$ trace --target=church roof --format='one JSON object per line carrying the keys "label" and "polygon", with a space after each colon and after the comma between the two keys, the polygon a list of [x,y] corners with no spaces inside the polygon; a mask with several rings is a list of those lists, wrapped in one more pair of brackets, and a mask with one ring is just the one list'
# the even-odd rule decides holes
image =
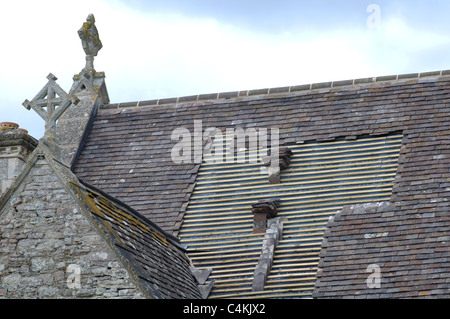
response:
{"label": "church roof", "polygon": [[80,180],[79,183],[71,183],[70,185],[81,201],[87,204],[92,217],[115,249],[124,260],[135,275],[137,280],[146,291],[148,297],[170,299],[201,298],[190,269],[188,260],[184,254],[184,249],[180,246],[178,239],[165,232],[155,224],[135,211],[130,207],[96,188]]}
{"label": "church roof", "polygon": [[[427,204],[418,204],[414,206],[430,206],[403,210],[391,202],[359,204],[345,207],[328,223],[321,250],[316,282],[313,296],[317,298],[339,298],[343,296],[357,298],[362,295],[371,298],[449,298],[449,239],[448,196],[437,199],[434,191],[430,196]],[[379,275],[378,281],[371,279]]]}
{"label": "church roof", "polygon": [[[129,205],[165,230],[183,238],[183,232],[195,232],[205,226],[191,225],[187,222],[197,193],[204,193],[205,189],[199,189],[203,170],[208,163],[173,163],[171,153],[176,142],[171,137],[175,129],[182,127],[195,134],[195,120],[200,121],[203,129],[213,127],[225,132],[227,128],[279,128],[280,144],[294,147],[311,143],[326,143],[356,141],[364,138],[400,135],[402,139],[398,152],[398,168],[392,177],[390,195],[381,199],[363,197],[354,201],[353,206],[378,200],[380,207],[389,207],[389,211],[367,208],[368,215],[376,214],[377,223],[346,224],[353,217],[345,217],[361,210],[344,204],[332,212],[341,211],[334,220],[322,219],[320,225],[323,229],[317,240],[322,244],[322,251],[310,271],[318,275],[310,280],[316,283],[314,296],[327,297],[342,286],[340,296],[357,296],[367,291],[369,285],[361,286],[361,278],[369,276],[364,260],[377,265],[390,274],[383,277],[381,290],[376,290],[379,296],[395,297],[428,295],[441,296],[449,293],[448,279],[444,278],[450,271],[447,253],[442,250],[442,242],[448,242],[450,227],[448,199],[450,194],[449,148],[450,70],[424,73],[321,83],[270,89],[217,93],[175,98],[101,105],[84,140],[73,169],[77,176]],[[211,214],[222,211],[225,216],[236,216],[240,209],[223,207],[225,200],[208,203]],[[347,277],[345,254],[340,254],[340,249],[353,254],[355,277]],[[231,171],[231,180],[252,178],[244,166]],[[209,196],[213,197],[230,187],[227,183],[214,183]],[[217,265],[202,264],[199,258],[193,265],[206,268],[212,267],[211,279],[219,273]],[[236,263],[224,261],[219,271],[232,270]],[[288,168],[281,176],[280,188],[291,175]],[[341,173],[329,172],[334,180],[347,180]],[[433,259],[437,270],[430,275],[426,270]],[[339,162],[344,160],[340,154],[331,155]],[[441,276],[442,281],[431,280],[429,276]],[[288,268],[288,262],[281,261],[280,268]],[[407,284],[412,275],[416,276],[414,284]],[[287,280],[284,284],[286,290],[293,289]],[[224,222],[220,227],[231,227],[231,223]],[[250,205],[247,218],[253,218]],[[245,191],[237,186],[236,195]],[[247,268],[254,270],[257,260]],[[209,249],[197,244],[197,250]],[[237,199],[235,205],[241,205],[243,200]],[[250,185],[246,188],[251,193],[254,187]],[[237,284],[230,290],[243,288]],[[313,183],[316,177],[312,176],[308,183]],[[291,280],[299,287],[301,281]],[[426,259],[416,257],[425,253]],[[313,295],[310,286],[307,294]],[[322,242],[323,231],[326,239]]]}
{"label": "church roof", "polygon": [[[392,185],[397,169],[397,164],[402,137],[401,133],[382,136],[367,136],[351,140],[339,139],[329,142],[311,142],[288,146],[292,152],[288,167],[280,172],[280,183],[269,183],[266,175],[261,173],[261,163],[202,163],[194,191],[190,199],[179,235],[181,242],[187,245],[188,254],[196,267],[213,268],[209,278],[215,281],[209,298],[224,298],[311,297],[315,285],[317,268],[324,230],[330,217],[343,207],[354,203],[388,201],[392,194]],[[266,206],[267,201],[275,201],[276,214],[267,220],[269,224],[278,219],[282,226],[278,235],[279,239],[270,258],[270,273],[261,281],[265,284],[262,290],[254,289],[256,269],[260,262],[268,230],[254,229],[257,212],[252,211],[254,207]]]}
{"label": "church roof", "polygon": [[[59,181],[59,188],[68,192],[77,202],[78,208],[97,230],[123,263],[136,284],[147,298],[202,298],[189,267],[190,263],[177,239],[138,213],[130,207],[98,189],[77,178],[60,159],[55,158],[51,148],[47,147],[44,143],[40,143],[27,161],[23,170],[13,183],[0,198],[0,212],[9,205],[12,196],[16,193],[20,196],[21,186],[31,171],[36,170],[43,174],[44,170],[34,167],[39,160],[45,160],[51,168],[51,175]],[[49,176],[42,175],[43,180]],[[36,201],[42,200],[36,197]]]}

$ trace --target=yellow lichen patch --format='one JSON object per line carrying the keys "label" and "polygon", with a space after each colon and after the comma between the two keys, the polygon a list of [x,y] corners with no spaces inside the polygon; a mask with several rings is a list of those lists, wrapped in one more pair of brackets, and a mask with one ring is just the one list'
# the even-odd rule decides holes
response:
{"label": "yellow lichen patch", "polygon": [[[154,230],[138,218],[124,211],[118,207],[111,201],[97,193],[91,192],[93,191],[82,189],[78,184],[71,182],[74,187],[77,197],[88,206],[91,212],[101,218],[102,225],[104,225],[117,240],[120,244],[125,245],[121,238],[114,229],[111,224],[112,223],[132,234],[136,236],[141,236],[142,233],[150,236],[158,242],[166,247],[170,245],[167,239],[157,231]],[[141,231],[141,235],[137,233]]]}
{"label": "yellow lichen patch", "polygon": [[[77,185],[73,183],[71,183],[74,187],[77,196],[83,203],[87,204],[91,212],[101,217],[105,217],[101,211],[97,206],[93,200],[89,196],[85,196],[85,194],[83,193],[81,188]],[[102,225],[104,225],[117,240],[119,243],[123,245],[124,243],[116,233],[109,223],[107,223],[103,218],[102,221]]]}
{"label": "yellow lichen patch", "polygon": [[[90,195],[94,197],[98,205],[102,208],[102,212],[115,220],[120,225],[121,225],[131,232],[135,229],[137,229],[151,236],[156,240],[167,247],[170,245],[166,238],[156,231],[152,229],[147,225],[137,218],[125,212],[117,207],[112,203],[103,197],[99,196],[95,196],[91,193]],[[126,227],[130,225],[132,227]]]}

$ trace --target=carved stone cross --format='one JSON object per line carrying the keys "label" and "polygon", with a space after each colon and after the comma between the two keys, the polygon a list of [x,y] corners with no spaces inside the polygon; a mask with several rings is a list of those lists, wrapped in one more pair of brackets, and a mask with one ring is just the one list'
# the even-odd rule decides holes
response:
{"label": "carved stone cross", "polygon": [[78,32],[78,34],[82,42],[83,48],[86,54],[86,65],[85,69],[88,70],[93,71],[94,69],[93,65],[94,57],[97,56],[98,52],[102,47],[102,43],[99,37],[98,31],[95,25],[95,19],[93,14],[89,14],[89,15]]}
{"label": "carved stone cross", "polygon": [[55,135],[56,123],[59,118],[67,109],[72,104],[77,105],[79,101],[77,97],[67,94],[55,81],[58,79],[51,73],[47,76],[48,82],[31,101],[25,100],[22,105],[29,110],[31,108],[43,118],[45,122],[45,133],[44,138],[49,141],[54,141]]}

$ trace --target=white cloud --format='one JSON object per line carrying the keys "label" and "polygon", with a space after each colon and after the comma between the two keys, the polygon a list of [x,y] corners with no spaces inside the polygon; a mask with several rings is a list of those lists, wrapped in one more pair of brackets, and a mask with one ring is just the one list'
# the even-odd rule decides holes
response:
{"label": "white cloud", "polygon": [[423,71],[414,59],[414,53],[425,51],[449,42],[449,37],[415,29],[398,19],[381,20],[381,29],[368,29],[363,22],[361,29],[336,29],[326,33],[320,32],[269,34],[240,29],[232,25],[226,25],[210,18],[199,19],[173,14],[143,13],[126,7],[117,1],[81,0],[74,2],[44,0],[38,1],[22,1],[18,0],[0,4],[0,28],[4,45],[0,52],[0,97],[1,121],[15,121],[29,130],[32,135],[39,137],[43,135],[43,123],[37,115],[27,111],[21,105],[23,100],[32,98],[46,82],[45,76],[51,71],[59,78],[58,83],[68,92],[73,76],[84,67],[84,54],[77,31],[89,13],[94,13],[103,46],[94,63],[97,70],[106,72],[106,82],[112,102],[118,102],[170,97],[195,94],[294,85],[307,83],[391,74]]}
{"label": "white cloud", "polygon": [[58,83],[67,91],[70,87],[73,75],[79,72],[84,65],[84,54],[76,32],[92,9],[99,12],[108,11],[108,7],[103,1],[95,0],[81,0],[74,2],[49,0],[37,1],[18,1],[1,1],[0,6],[0,24],[2,47],[0,51],[0,76],[1,116],[0,121],[13,121],[19,123],[21,127],[28,129],[32,135],[38,138],[43,135],[43,120],[32,111],[27,111],[21,104],[26,99],[32,99],[46,83],[46,77],[50,72],[55,74],[58,78]]}

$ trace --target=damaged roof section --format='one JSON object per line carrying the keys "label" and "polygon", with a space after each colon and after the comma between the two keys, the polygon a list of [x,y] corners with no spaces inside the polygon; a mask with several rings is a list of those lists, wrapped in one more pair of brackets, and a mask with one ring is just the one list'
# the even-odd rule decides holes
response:
{"label": "damaged roof section", "polygon": [[353,137],[367,135],[380,135],[402,130],[409,137],[412,153],[419,142],[437,135],[444,136],[443,131],[448,131],[448,99],[450,71],[431,72],[327,83],[240,92],[233,92],[146,101],[101,105],[85,143],[74,166],[74,172],[81,178],[128,204],[169,232],[178,235],[197,174],[199,164],[191,163],[175,164],[171,158],[171,151],[176,143],[171,138],[172,132],[179,127],[184,127],[194,133],[194,120],[203,120],[203,128],[216,127],[224,132],[228,128],[263,128],[278,127],[280,131],[280,146],[299,142],[332,140],[338,137]]}
{"label": "damaged roof section", "polygon": [[[448,233],[448,216],[439,212],[448,211],[449,183],[450,70],[442,71],[332,82],[280,88],[211,94],[157,100],[101,105],[85,143],[74,166],[74,172],[81,178],[125,202],[170,233],[188,241],[198,232],[205,232],[212,236],[209,240],[222,240],[225,233],[230,241],[222,246],[223,251],[214,251],[217,247],[194,250],[206,244],[193,239],[188,245],[189,255],[198,257],[195,267],[211,267],[207,264],[213,256],[222,256],[221,265],[216,265],[208,280],[216,280],[210,296],[214,298],[240,295],[263,296],[251,293],[251,278],[261,251],[262,234],[252,234],[253,224],[251,204],[264,198],[279,198],[278,194],[267,193],[263,198],[235,199],[232,214],[217,207],[217,203],[228,204],[221,197],[224,193],[206,189],[207,169],[220,169],[216,167],[189,163],[176,164],[171,158],[171,151],[176,143],[170,137],[176,128],[183,127],[194,134],[194,120],[201,120],[204,129],[215,127],[225,132],[227,128],[279,128],[279,145],[293,147],[291,163],[280,175],[280,184],[268,184],[267,176],[261,177],[261,168],[240,167],[238,175],[234,175],[234,169],[223,170],[217,177],[228,174],[235,181],[253,179],[250,183],[262,183],[266,187],[286,187],[283,175],[295,169],[294,162],[299,153],[295,148],[315,143],[350,142],[362,137],[382,137],[397,131],[403,135],[395,154],[386,158],[383,164],[396,165],[386,178],[385,194],[378,198],[369,194],[372,189],[369,184],[367,190],[333,208],[332,215],[344,206],[373,201],[394,204],[394,214],[408,220],[409,216],[427,216],[429,223],[439,225],[431,228],[441,238]],[[294,290],[282,273],[267,277],[267,284],[274,283],[286,290],[280,297],[312,296],[322,236],[329,216],[315,203],[311,203],[307,216],[319,226],[317,232],[305,233],[301,230],[289,229],[291,220],[284,224],[283,236],[295,236],[288,240],[302,238],[301,246],[287,248],[287,255],[308,251],[313,254],[308,262],[316,264],[303,272],[304,279]],[[341,181],[351,187],[353,170],[346,176],[329,176],[331,180]],[[273,267],[287,271],[293,263],[277,261],[275,252]],[[230,264],[242,266],[243,281],[229,276],[238,268],[231,269]],[[253,184],[240,195],[261,195]],[[213,214],[193,217],[193,207]],[[413,294],[418,291],[417,287],[405,285],[404,292]],[[304,180],[299,176],[287,184],[300,186]],[[304,185],[300,193],[313,196],[309,191],[310,185]],[[411,218],[416,229],[423,219]],[[403,281],[410,281],[406,273],[398,274]],[[281,201],[279,215],[287,208]],[[442,283],[430,281],[437,290]],[[334,163],[329,165],[349,164],[341,161]],[[309,237],[314,238],[314,244],[308,244]],[[282,238],[277,250],[286,242]],[[324,196],[331,191],[324,189]],[[183,221],[185,230],[180,231]],[[393,297],[399,296],[395,291]]]}
{"label": "damaged roof section", "polygon": [[[179,236],[181,243],[187,245],[188,255],[197,269],[213,269],[207,280],[215,280],[209,298],[312,298],[323,234],[329,218],[344,206],[363,202],[386,201],[390,199],[394,180],[397,170],[402,133],[379,136],[367,136],[349,140],[341,138],[328,142],[311,142],[289,146],[292,151],[289,167],[281,171],[279,184],[269,184],[262,160],[246,163],[228,161],[223,163],[203,162],[199,170],[196,185],[190,199]],[[281,218],[283,226],[273,252],[269,254],[271,260],[261,265],[261,260],[268,259],[264,252],[269,248],[264,239],[270,229],[254,233],[254,205],[260,201],[272,203],[275,198],[277,203],[276,218]],[[264,270],[262,280],[260,268]],[[257,156],[253,152],[249,156]]]}

